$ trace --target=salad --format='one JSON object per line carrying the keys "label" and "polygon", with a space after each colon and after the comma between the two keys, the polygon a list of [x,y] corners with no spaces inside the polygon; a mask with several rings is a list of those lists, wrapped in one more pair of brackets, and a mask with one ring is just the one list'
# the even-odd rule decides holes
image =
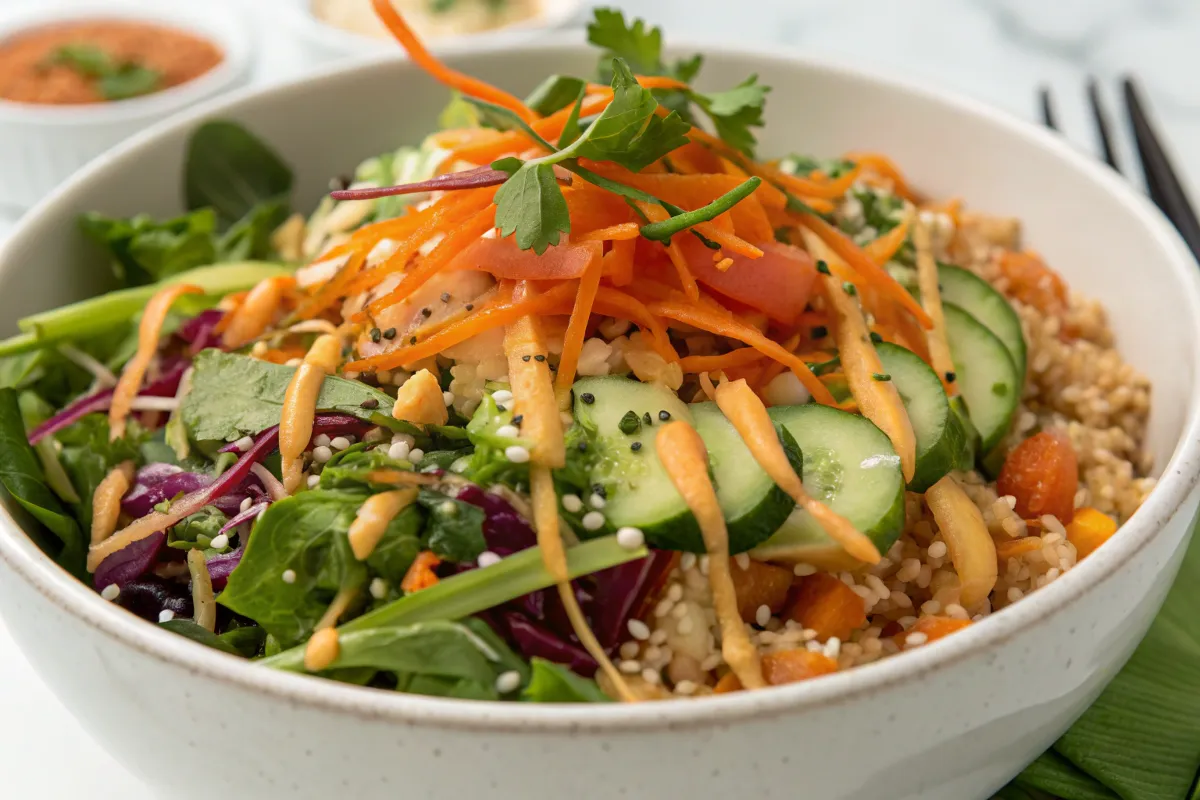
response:
{"label": "salad", "polygon": [[597,76],[552,75],[522,100],[433,58],[387,0],[374,2],[379,17],[417,64],[454,91],[435,131],[424,141],[366,160],[308,215],[290,212],[291,168],[249,131],[226,120],[206,123],[191,138],[183,180],[189,213],[177,218],[84,216],[81,229],[108,254],[119,290],[20,320],[21,333],[0,343],[0,482],[33,519],[28,529],[47,553],[109,601],[171,632],[264,666],[385,690],[476,700],[595,702],[704,696],[811,679],[926,645],[966,627],[1059,577],[1112,536],[1153,485],[1143,443],[1150,387],[1116,354],[1102,309],[1077,295],[1034,253],[1021,249],[1019,223],[921,196],[886,156],[862,151],[826,161],[796,154],[764,161],[755,152],[769,89],[752,76],[719,93],[692,88],[703,58],[665,61],[660,31],[599,8],[587,32],[600,52]]}

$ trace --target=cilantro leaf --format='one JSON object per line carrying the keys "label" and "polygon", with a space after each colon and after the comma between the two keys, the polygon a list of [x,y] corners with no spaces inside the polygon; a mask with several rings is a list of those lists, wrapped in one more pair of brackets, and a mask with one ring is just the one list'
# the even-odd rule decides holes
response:
{"label": "cilantro leaf", "polygon": [[567,147],[579,138],[582,134],[582,129],[579,120],[582,107],[586,92],[586,87],[580,87],[570,114],[557,143],[560,149]]}
{"label": "cilantro leaf", "polygon": [[526,106],[540,115],[545,116],[552,114],[570,105],[580,93],[586,91],[586,82],[579,78],[561,75],[552,75],[530,93],[524,102]]}
{"label": "cilantro leaf", "polygon": [[710,118],[720,138],[746,155],[751,156],[757,142],[750,128],[762,126],[766,95],[771,88],[758,83],[757,75],[753,75],[733,89],[722,92],[704,94],[692,91],[690,97]]}
{"label": "cilantro leaf", "polygon": [[495,223],[504,237],[514,234],[518,247],[523,250],[531,249],[540,256],[549,246],[558,244],[562,234],[570,232],[570,219],[566,202],[558,183],[551,163],[531,161],[523,165],[501,188],[495,196],[496,211]]}
{"label": "cilantro leaf", "polygon": [[662,31],[657,27],[647,28],[643,20],[636,19],[628,25],[621,10],[606,8],[595,8],[593,21],[587,27],[588,42],[607,50],[606,56],[615,56],[623,59],[641,74],[663,74],[664,68],[662,60]]}
{"label": "cilantro leaf", "polygon": [[480,99],[464,96],[464,100],[475,109],[479,123],[484,126],[506,131],[511,130],[519,130],[543,147],[553,152],[555,148],[541,136],[512,110]]}

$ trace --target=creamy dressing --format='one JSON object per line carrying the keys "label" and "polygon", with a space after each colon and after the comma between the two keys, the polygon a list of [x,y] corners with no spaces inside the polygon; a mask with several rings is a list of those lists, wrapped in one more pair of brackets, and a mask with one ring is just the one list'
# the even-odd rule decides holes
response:
{"label": "creamy dressing", "polygon": [[303,362],[296,370],[286,390],[280,421],[279,442],[284,489],[290,494],[295,492],[301,482],[303,467],[301,457],[311,438],[317,402],[325,377],[336,372],[341,359],[341,342],[336,336],[322,335],[313,343]]}
{"label": "creamy dressing", "polygon": [[340,589],[319,621],[305,648],[304,663],[306,669],[311,672],[322,671],[329,668],[340,654],[340,645],[336,626],[339,619],[357,598],[361,590],[360,586],[347,586]]}
{"label": "creamy dressing", "polygon": [[263,279],[250,291],[241,305],[231,313],[229,322],[222,334],[222,344],[229,349],[236,349],[249,343],[264,333],[272,323],[283,299],[284,288],[290,279],[279,276]]}
{"label": "creamy dressing", "polygon": [[126,461],[113,468],[98,485],[93,494],[92,502],[93,512],[91,532],[91,545],[97,545],[109,537],[115,532],[121,509],[121,499],[130,487],[134,473],[133,462]]}
{"label": "creamy dressing", "polygon": [[355,556],[359,561],[367,560],[382,538],[390,522],[405,508],[413,503],[417,496],[418,490],[413,487],[404,489],[394,490],[372,495],[362,505],[348,531],[348,539]]}

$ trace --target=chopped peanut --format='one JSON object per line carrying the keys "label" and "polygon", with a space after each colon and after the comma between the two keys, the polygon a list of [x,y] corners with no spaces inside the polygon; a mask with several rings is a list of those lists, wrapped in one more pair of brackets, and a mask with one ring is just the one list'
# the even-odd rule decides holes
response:
{"label": "chopped peanut", "polygon": [[442,390],[436,377],[426,369],[422,369],[409,378],[398,391],[392,414],[394,418],[422,425],[428,424],[443,425],[448,421],[448,413]]}

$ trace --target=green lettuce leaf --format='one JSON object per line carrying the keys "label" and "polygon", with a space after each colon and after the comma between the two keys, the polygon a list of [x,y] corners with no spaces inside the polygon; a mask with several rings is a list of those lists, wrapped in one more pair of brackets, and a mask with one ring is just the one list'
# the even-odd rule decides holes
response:
{"label": "green lettuce leaf", "polygon": [[521,699],[527,702],[548,703],[595,703],[612,702],[610,698],[601,690],[594,680],[581,677],[563,666],[535,657],[532,661],[532,676],[529,684],[524,691]]}

